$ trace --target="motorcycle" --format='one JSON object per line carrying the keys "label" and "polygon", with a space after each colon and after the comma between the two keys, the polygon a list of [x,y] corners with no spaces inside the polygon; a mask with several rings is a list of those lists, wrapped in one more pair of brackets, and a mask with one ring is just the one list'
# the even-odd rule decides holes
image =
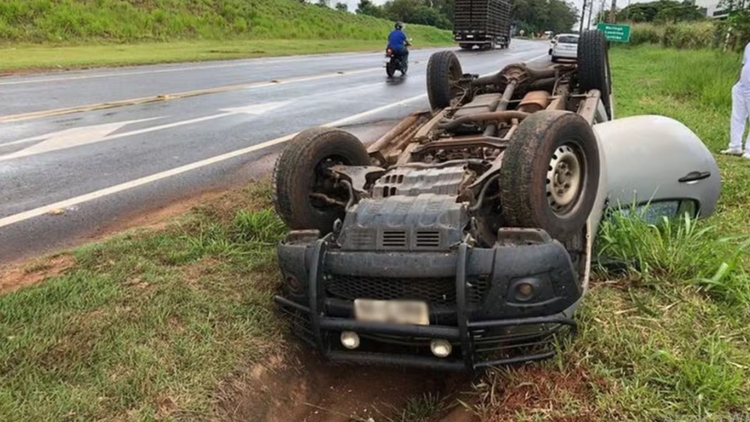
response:
{"label": "motorcycle", "polygon": [[[386,50],[384,67],[386,68],[386,73],[389,78],[393,77],[396,70],[400,71],[402,75],[406,75],[408,68],[408,58],[398,55],[389,47],[387,47]],[[412,46],[410,42],[407,42],[406,47]]]}

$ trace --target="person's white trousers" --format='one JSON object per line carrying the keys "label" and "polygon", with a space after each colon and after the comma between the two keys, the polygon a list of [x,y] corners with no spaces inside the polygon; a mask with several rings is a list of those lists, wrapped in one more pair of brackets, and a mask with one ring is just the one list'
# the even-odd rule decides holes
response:
{"label": "person's white trousers", "polygon": [[[745,129],[746,123],[750,117],[750,92],[743,92],[738,82],[732,89],[732,113],[730,127],[730,143],[729,148],[735,150],[741,151],[743,146],[742,142]],[[745,152],[750,153],[750,133],[747,141],[745,145]]]}

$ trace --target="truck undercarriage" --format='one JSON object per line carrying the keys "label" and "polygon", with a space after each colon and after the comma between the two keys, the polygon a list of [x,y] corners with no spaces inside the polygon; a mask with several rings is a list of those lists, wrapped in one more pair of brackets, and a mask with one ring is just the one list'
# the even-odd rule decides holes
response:
{"label": "truck undercarriage", "polygon": [[488,76],[465,74],[452,52],[438,52],[429,59],[427,87],[432,111],[411,115],[366,149],[354,136],[338,129],[314,128],[300,133],[280,155],[274,173],[276,209],[292,231],[278,247],[279,263],[283,276],[282,293],[274,299],[291,319],[294,333],[327,358],[343,362],[390,364],[471,371],[482,367],[548,358],[555,354],[557,338],[575,333],[576,323],[571,317],[586,288],[590,263],[591,210],[602,205],[596,202],[600,178],[600,152],[591,126],[612,119],[609,73],[605,41],[596,30],[583,35],[577,63],[540,69],[517,63]]}

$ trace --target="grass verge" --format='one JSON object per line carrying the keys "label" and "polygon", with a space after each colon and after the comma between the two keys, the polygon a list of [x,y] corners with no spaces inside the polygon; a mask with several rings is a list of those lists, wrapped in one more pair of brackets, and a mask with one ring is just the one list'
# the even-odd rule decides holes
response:
{"label": "grass verge", "polygon": [[[0,72],[95,66],[107,66],[245,58],[251,57],[383,49],[393,23],[386,20],[335,10],[295,0],[209,0],[187,2],[182,0],[4,0],[0,5]],[[452,32],[422,25],[409,25],[406,30],[417,48],[452,44]]]}
{"label": "grass verge", "polygon": [[[203,419],[215,413],[218,385],[231,379],[231,374],[277,357],[281,353],[280,326],[270,306],[276,268],[273,246],[286,229],[269,208],[270,198],[268,184],[228,196],[214,205],[197,209],[158,231],[134,231],[72,251],[68,258],[76,261],[65,270],[41,283],[0,296],[0,421]],[[27,273],[50,270],[37,262],[26,268]]]}
{"label": "grass verge", "polygon": [[[684,219],[653,226],[637,219],[616,218],[604,225],[597,241],[599,250],[612,257],[638,261],[622,275],[600,271],[578,315],[581,331],[567,351],[556,360],[515,369],[490,371],[477,386],[477,413],[492,421],[563,420],[685,420],[690,417],[713,418],[734,416],[738,420],[750,410],[750,329],[747,322],[750,317],[750,282],[747,250],[750,233],[750,162],[721,156],[717,158],[724,183],[717,214],[701,222]],[[731,102],[730,90],[739,70],[737,55],[705,50],[689,51],[645,46],[633,48],[618,48],[611,50],[611,62],[618,117],[643,114],[659,114],[675,118],[694,130],[714,153],[727,145]]]}
{"label": "grass verge", "polygon": [[[90,42],[130,43],[135,42],[213,39],[218,40],[247,39],[301,39],[384,40],[394,22],[363,15],[354,14],[295,0],[205,0],[188,2],[181,0],[4,0],[0,6],[0,42],[59,43]],[[451,40],[450,32],[424,25],[408,25],[409,34],[417,39]]]}
{"label": "grass verge", "polygon": [[[268,186],[262,185],[194,211],[162,230],[128,233],[103,243],[79,248],[63,260],[67,269],[56,272],[45,262],[30,265],[26,271],[52,274],[46,281],[0,297],[0,420],[92,420],[208,418],[216,414],[216,390],[230,375],[279,353],[279,323],[273,316],[269,300],[276,271],[272,245],[284,229],[270,210]],[[736,158],[718,157],[723,179],[723,190],[717,214],[706,221],[681,220],[655,227],[636,220],[616,219],[604,225],[597,247],[615,257],[639,260],[638,265],[617,276],[599,272],[579,314],[580,334],[556,360],[509,369],[492,369],[475,385],[476,411],[486,420],[656,420],[737,415],[750,409],[749,293],[747,238],[750,233],[750,163]],[[658,113],[676,118],[691,127],[714,152],[724,147],[728,138],[729,89],[736,77],[736,56],[709,51],[677,51],[645,46],[613,49],[611,56],[618,116]],[[401,413],[419,419],[446,406],[437,395],[414,399]]]}
{"label": "grass verge", "polygon": [[[167,43],[105,44],[69,46],[22,44],[11,47],[0,47],[0,74],[24,71],[34,71],[56,69],[71,69],[92,67],[137,65],[251,58],[296,55],[368,51],[378,51],[384,48],[386,42],[378,40],[239,40],[219,41],[206,40],[202,41],[175,41]],[[445,46],[450,44],[450,40],[446,42],[438,41],[414,41],[417,48]]]}

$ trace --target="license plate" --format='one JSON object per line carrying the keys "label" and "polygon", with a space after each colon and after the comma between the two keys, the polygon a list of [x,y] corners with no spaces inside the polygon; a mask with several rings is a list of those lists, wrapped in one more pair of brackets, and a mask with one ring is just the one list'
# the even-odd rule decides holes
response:
{"label": "license plate", "polygon": [[355,299],[354,306],[355,319],[360,321],[418,325],[429,325],[429,313],[427,303],[418,301],[402,301],[396,300],[390,301],[363,299]]}

